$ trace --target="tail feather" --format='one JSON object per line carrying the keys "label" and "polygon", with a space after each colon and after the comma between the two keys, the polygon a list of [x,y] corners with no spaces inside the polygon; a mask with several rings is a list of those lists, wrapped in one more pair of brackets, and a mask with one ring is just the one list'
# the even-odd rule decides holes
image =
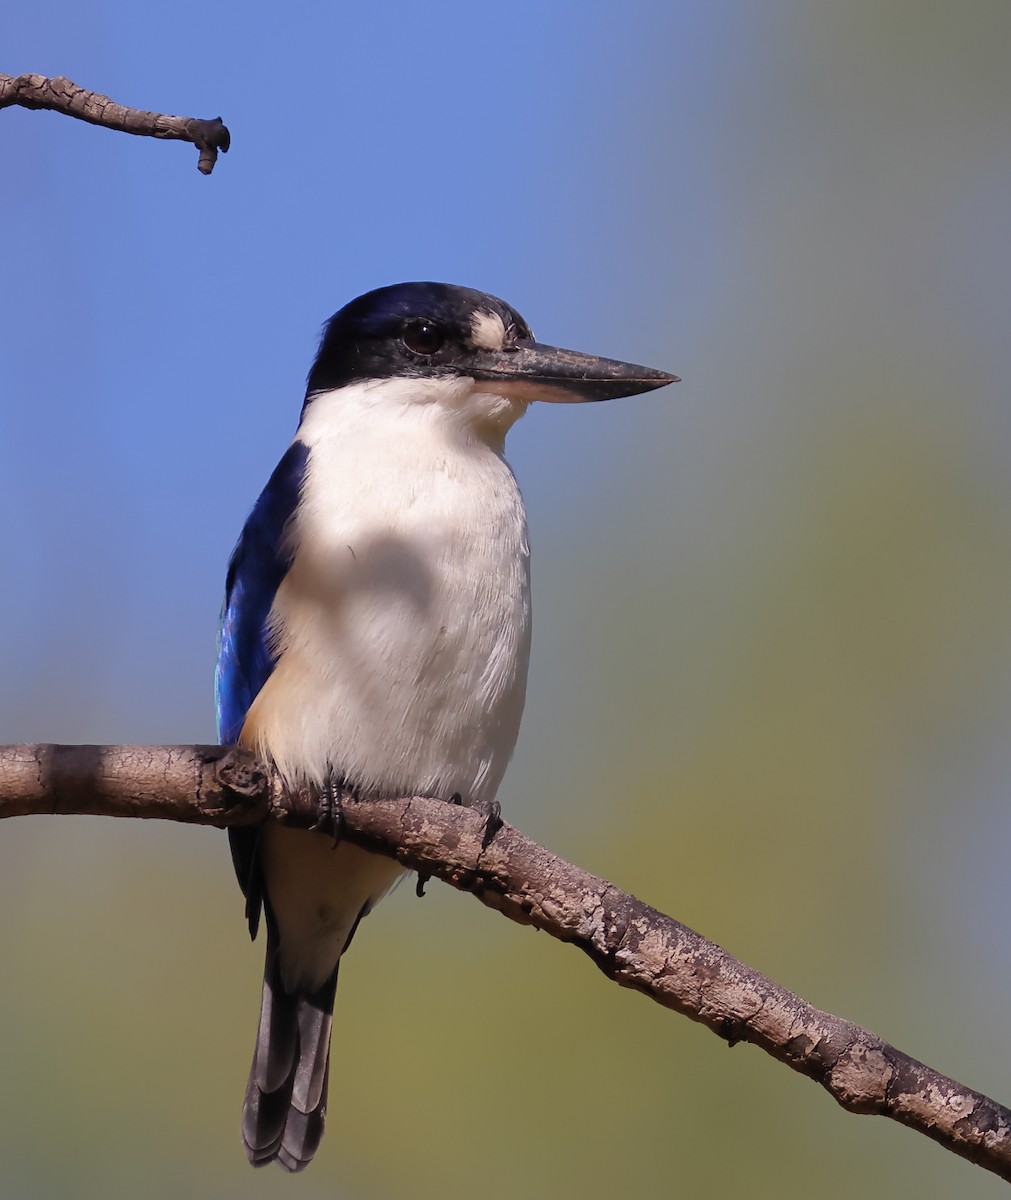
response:
{"label": "tail feather", "polygon": [[289,1171],[294,1172],[302,1170],[312,1159],[323,1135],[329,1067],[327,1062],[320,1086],[320,1101],[316,1107],[308,1111],[301,1110],[293,1100],[288,1116],[280,1147],[277,1152],[277,1161]]}
{"label": "tail feather", "polygon": [[259,1028],[243,1109],[242,1136],[248,1159],[256,1167],[276,1160],[289,1171],[300,1171],[311,1161],[322,1136],[325,1118],[329,1064],[329,1045],[337,971],[317,992],[286,992],[281,978],[275,939],[269,930]]}
{"label": "tail feather", "polygon": [[292,1088],[292,1108],[308,1115],[317,1110],[325,1099],[328,1080],[329,1055],[334,993],[331,988],[328,999],[330,1006],[322,1010],[306,998],[299,1006],[297,1017],[300,1054]]}

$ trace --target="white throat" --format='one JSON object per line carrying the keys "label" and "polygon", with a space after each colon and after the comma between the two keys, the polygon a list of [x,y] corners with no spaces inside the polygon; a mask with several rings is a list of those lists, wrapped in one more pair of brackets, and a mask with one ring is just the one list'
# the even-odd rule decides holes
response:
{"label": "white throat", "polygon": [[382,432],[385,437],[407,424],[411,438],[444,437],[454,441],[461,436],[466,442],[477,438],[501,457],[505,437],[512,425],[527,411],[528,400],[500,393],[493,385],[482,387],[481,383],[468,377],[448,376],[440,378],[397,378],[366,381],[315,396],[306,408],[300,429],[300,438],[308,444],[340,425],[346,435],[352,431],[363,437]]}

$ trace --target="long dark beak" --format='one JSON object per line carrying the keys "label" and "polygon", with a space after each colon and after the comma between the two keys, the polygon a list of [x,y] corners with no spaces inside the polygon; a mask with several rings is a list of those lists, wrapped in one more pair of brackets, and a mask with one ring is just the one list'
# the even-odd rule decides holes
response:
{"label": "long dark beak", "polygon": [[479,352],[467,373],[491,385],[490,390],[517,399],[556,402],[597,401],[636,395],[679,381],[677,376],[651,368],[546,345],[531,341],[519,341],[500,350]]}

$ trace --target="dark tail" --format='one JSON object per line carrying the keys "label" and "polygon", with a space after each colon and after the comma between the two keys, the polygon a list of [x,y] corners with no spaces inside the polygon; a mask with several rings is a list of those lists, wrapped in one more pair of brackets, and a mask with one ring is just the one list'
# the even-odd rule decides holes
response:
{"label": "dark tail", "polygon": [[245,1096],[242,1123],[242,1139],[250,1162],[256,1167],[275,1161],[290,1172],[300,1171],[311,1161],[322,1137],[326,1107],[329,1066],[329,1045],[337,973],[316,992],[286,993],[279,970],[276,939],[268,921],[268,941],[259,1026],[253,1061]]}

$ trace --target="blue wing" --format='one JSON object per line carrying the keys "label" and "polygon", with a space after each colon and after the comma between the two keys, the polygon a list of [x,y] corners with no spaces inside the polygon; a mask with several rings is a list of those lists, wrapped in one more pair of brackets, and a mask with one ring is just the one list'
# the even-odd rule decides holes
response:
{"label": "blue wing", "polygon": [[228,567],[225,598],[219,628],[219,650],[215,682],[219,742],[229,745],[238,740],[248,709],[272,671],[276,660],[269,641],[268,618],[277,590],[290,565],[290,555],[283,547],[283,535],[299,499],[309,448],[296,440],[285,453],[258,499],[244,527]]}
{"label": "blue wing", "polygon": [[[284,533],[298,503],[308,457],[308,446],[295,440],[280,461],[249,516],[229,564],[219,630],[219,649],[215,680],[215,691],[219,742],[233,745],[238,739],[250,706],[270,675],[277,660],[270,642],[268,618],[278,588],[290,566],[291,555],[284,545]],[[255,937],[264,896],[257,859],[258,831],[254,829],[231,829],[229,837],[235,872],[246,899],[246,913],[251,935]]]}

